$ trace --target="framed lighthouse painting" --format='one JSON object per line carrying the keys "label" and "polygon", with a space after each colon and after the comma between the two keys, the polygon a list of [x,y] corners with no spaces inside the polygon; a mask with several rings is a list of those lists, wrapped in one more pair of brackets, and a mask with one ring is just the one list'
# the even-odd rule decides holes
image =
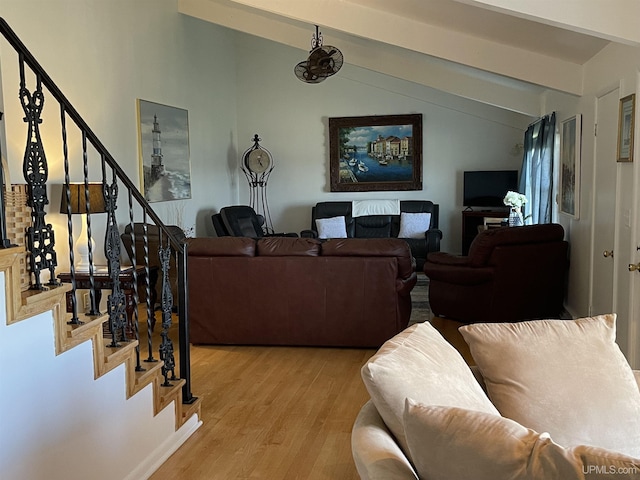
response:
{"label": "framed lighthouse painting", "polygon": [[140,169],[141,189],[147,202],[158,202],[191,198],[191,186],[188,114],[187,110],[138,99],[137,104]]}

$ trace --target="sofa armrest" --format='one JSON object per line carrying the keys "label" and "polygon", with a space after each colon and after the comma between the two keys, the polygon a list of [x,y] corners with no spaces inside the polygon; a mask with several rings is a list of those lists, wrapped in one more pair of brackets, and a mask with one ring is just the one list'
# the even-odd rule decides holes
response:
{"label": "sofa armrest", "polygon": [[377,411],[371,400],[362,407],[353,426],[351,438],[352,453],[358,474],[362,480],[417,480],[418,477],[409,461],[393,438]]}
{"label": "sofa armrest", "polygon": [[399,278],[396,281],[396,290],[399,295],[406,296],[410,295],[417,282],[417,274],[414,270],[409,277]]}
{"label": "sofa armrest", "polygon": [[460,285],[477,285],[488,282],[493,280],[494,276],[494,268],[490,267],[473,267],[432,263],[428,262],[425,263],[424,270],[426,276],[433,280]]}
{"label": "sofa armrest", "polygon": [[455,255],[445,252],[433,252],[428,255],[427,260],[429,263],[442,265],[459,266],[467,266],[469,263],[467,256],[463,256]]}
{"label": "sofa armrest", "polygon": [[440,242],[443,235],[441,230],[432,228],[426,231],[425,234],[427,245],[427,252],[440,252]]}

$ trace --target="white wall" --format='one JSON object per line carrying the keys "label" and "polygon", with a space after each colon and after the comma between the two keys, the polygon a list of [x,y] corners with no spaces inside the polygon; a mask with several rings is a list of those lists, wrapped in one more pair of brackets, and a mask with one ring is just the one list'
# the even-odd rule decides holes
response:
{"label": "white wall", "polygon": [[[211,234],[209,208],[217,198],[220,203],[235,203],[237,196],[237,170],[228,168],[231,161],[235,168],[236,153],[235,138],[236,122],[235,53],[231,33],[194,18],[178,14],[175,0],[0,0],[0,12],[135,183],[139,185],[139,168],[136,99],[143,99],[188,110],[189,121],[192,199],[152,204],[163,220],[172,223],[177,211],[184,211],[184,227],[196,225],[199,235]],[[12,53],[3,44],[2,55],[8,153],[13,183],[22,183],[21,163],[25,145],[26,131],[18,98],[16,63]],[[53,223],[65,221],[58,216],[60,187],[64,180],[59,129],[54,134],[43,135],[50,171],[50,181],[53,191],[50,210],[56,213],[46,218]],[[59,114],[57,104],[45,102],[46,123],[57,125]],[[71,146],[78,147],[79,138],[70,138]],[[79,171],[73,180],[82,180]],[[67,257],[63,249],[60,261]]]}
{"label": "white wall", "polygon": [[[582,131],[580,219],[576,220],[560,215],[560,219],[565,227],[571,246],[569,288],[566,304],[569,311],[575,316],[588,316],[592,300],[590,289],[613,288],[608,281],[593,277],[593,263],[596,257],[601,259],[602,252],[592,252],[593,238],[599,234],[593,216],[594,189],[598,188],[594,174],[595,162],[595,145],[594,126],[596,119],[596,98],[619,87],[620,98],[638,91],[637,79],[640,68],[640,49],[620,45],[610,44],[584,66],[584,93],[582,97],[572,100],[560,95],[547,97],[548,108],[557,110],[559,122],[577,113],[582,114],[583,127]],[[618,272],[623,275],[632,275],[630,291],[621,298],[630,299],[629,309],[625,304],[624,311],[631,311],[629,318],[618,317],[618,343],[633,365],[640,365],[640,333],[637,315],[634,311],[634,300],[637,313],[637,297],[636,292],[638,281],[635,275],[624,272]],[[638,178],[637,160],[631,165],[613,161],[616,152],[612,152],[611,168],[616,170],[617,177],[633,175],[637,190]],[[622,208],[631,209],[632,225],[638,226],[637,198],[629,202],[630,192],[617,191],[618,202],[622,201]],[[632,260],[638,255],[633,244],[633,252],[616,252],[621,259],[629,255]],[[636,122],[634,157],[638,159],[638,122]],[[618,126],[618,119],[616,115],[602,120]],[[637,232],[626,230],[632,237],[631,242],[638,238]],[[636,102],[636,120],[638,106]],[[614,217],[617,212],[610,212]]]}
{"label": "white wall", "polygon": [[[273,153],[276,166],[269,179],[268,198],[275,229],[281,231],[299,231],[310,227],[311,207],[319,201],[374,198],[426,199],[440,204],[440,227],[443,232],[442,250],[460,253],[461,246],[462,171],[473,169],[520,169],[523,151],[513,148],[522,143],[524,132],[532,118],[443,93],[427,87],[345,64],[338,74],[319,84],[312,85],[299,81],[293,73],[294,66],[308,55],[307,51],[283,46],[242,33],[236,33],[238,80],[238,148],[240,153],[252,145],[251,139],[256,132],[261,136],[263,145]],[[420,112],[423,116],[423,191],[393,192],[329,192],[328,117],[403,114]],[[249,203],[247,182],[242,178],[239,202]]]}

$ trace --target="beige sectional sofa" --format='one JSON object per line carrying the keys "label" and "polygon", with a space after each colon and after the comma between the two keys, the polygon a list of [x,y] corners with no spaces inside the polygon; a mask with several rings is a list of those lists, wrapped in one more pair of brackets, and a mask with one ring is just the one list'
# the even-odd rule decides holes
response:
{"label": "beige sectional sofa", "polygon": [[362,479],[487,480],[514,479],[563,480],[640,479],[640,372],[632,370],[615,342],[615,314],[574,320],[543,320],[512,323],[466,325],[461,331],[478,366],[470,369],[457,351],[428,323],[413,325],[385,343],[362,368],[362,377],[372,399],[362,408],[352,430],[352,450],[357,469]]}

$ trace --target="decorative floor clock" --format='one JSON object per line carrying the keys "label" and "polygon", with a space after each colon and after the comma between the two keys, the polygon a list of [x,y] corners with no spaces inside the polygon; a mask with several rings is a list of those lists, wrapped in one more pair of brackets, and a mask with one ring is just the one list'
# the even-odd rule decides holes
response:
{"label": "decorative floor clock", "polygon": [[265,234],[273,234],[274,230],[269,210],[267,196],[267,183],[274,166],[273,158],[270,152],[259,143],[261,140],[256,133],[253,139],[254,145],[245,151],[243,154],[241,167],[248,181],[250,190],[250,206],[255,210],[257,214],[262,215],[264,219],[264,223],[262,227]]}

